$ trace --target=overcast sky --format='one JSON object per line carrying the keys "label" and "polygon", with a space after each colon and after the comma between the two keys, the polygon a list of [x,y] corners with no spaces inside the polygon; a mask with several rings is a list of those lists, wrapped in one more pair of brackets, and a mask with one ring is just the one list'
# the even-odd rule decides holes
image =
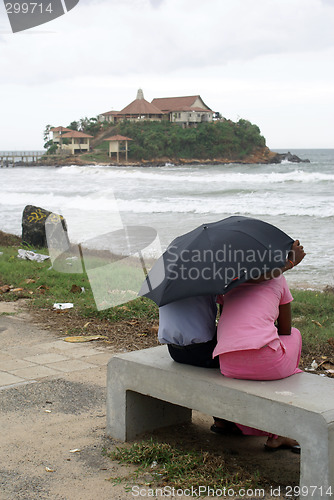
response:
{"label": "overcast sky", "polygon": [[178,0],[80,0],[77,6],[65,15],[39,27],[15,34],[11,30],[3,2],[0,3],[0,83],[1,117],[0,150],[24,150],[43,149],[43,129],[47,124],[64,126],[85,116],[90,117],[112,109],[119,110],[136,98],[137,89],[141,87],[148,102],[157,97],[192,95],[199,94],[210,108],[233,120],[244,118],[258,125],[270,148],[334,148],[334,0]]}

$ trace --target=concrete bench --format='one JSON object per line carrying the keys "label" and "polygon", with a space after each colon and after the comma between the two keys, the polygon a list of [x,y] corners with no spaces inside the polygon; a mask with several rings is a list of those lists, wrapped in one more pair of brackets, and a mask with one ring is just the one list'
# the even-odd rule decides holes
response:
{"label": "concrete bench", "polygon": [[296,439],[301,446],[300,485],[307,494],[302,496],[303,499],[317,499],[332,498],[327,492],[330,486],[334,497],[334,380],[304,373],[294,375],[286,379],[275,381],[247,381],[224,378],[217,369],[200,368],[176,363],[170,358],[166,345],[114,356],[108,363],[107,394],[107,435],[122,441],[131,440],[141,433],[166,426],[190,421],[192,409],[272,433]]}

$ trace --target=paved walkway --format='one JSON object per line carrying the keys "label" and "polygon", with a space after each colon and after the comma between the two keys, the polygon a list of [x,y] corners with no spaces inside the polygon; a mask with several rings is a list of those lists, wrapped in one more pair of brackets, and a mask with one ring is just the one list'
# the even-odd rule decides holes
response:
{"label": "paved walkway", "polygon": [[106,420],[105,405],[106,367],[113,351],[96,342],[77,344],[68,343],[51,331],[46,331],[31,322],[31,318],[19,303],[0,303],[0,500],[90,500],[96,497],[102,500],[123,500],[131,498],[122,485],[113,486],[110,477],[122,475],[124,467],[114,463],[102,453],[103,449],[113,449],[114,441],[106,437],[105,430]]}
{"label": "paved walkway", "polygon": [[106,352],[106,348],[99,347],[97,342],[80,344],[67,342],[60,338],[55,340],[49,332],[33,331],[24,332],[24,337],[17,338],[17,324],[21,321],[22,327],[29,318],[25,312],[11,316],[16,309],[16,313],[20,309],[11,303],[0,303],[0,312],[2,316],[0,326],[1,343],[0,348],[0,389],[17,386],[22,384],[33,383],[46,377],[59,376],[65,373],[99,368],[106,365],[111,356],[111,352]]}

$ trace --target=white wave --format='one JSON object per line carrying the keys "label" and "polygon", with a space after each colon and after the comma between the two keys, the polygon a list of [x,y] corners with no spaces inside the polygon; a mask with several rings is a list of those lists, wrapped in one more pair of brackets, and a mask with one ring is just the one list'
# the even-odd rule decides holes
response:
{"label": "white wave", "polygon": [[60,213],[70,210],[84,213],[88,212],[98,214],[113,212],[111,213],[166,214],[170,213],[219,214],[228,211],[238,214],[257,215],[255,214],[305,216],[324,218],[334,216],[334,203],[329,199],[313,196],[291,196],[287,193],[280,193],[276,195],[271,192],[260,192],[262,191],[232,193],[226,192],[208,196],[198,195],[167,196],[162,193],[158,197],[146,192],[129,199],[129,192],[126,198],[122,197],[115,198],[111,189],[99,192],[95,192],[84,195],[76,195],[37,193],[20,193],[19,197],[14,193],[4,193],[0,203],[3,210],[7,207],[22,209],[29,204],[40,206],[48,210]]}
{"label": "white wave", "polygon": [[293,182],[304,183],[323,182],[321,181],[334,182],[334,175],[325,173],[295,169],[288,172],[281,172],[275,171],[263,172],[259,175],[258,170],[254,166],[254,173],[233,171],[233,168],[239,168],[235,166],[228,167],[224,166],[220,167],[221,171],[217,171],[217,167],[204,169],[196,168],[192,168],[189,174],[190,168],[178,167],[173,168],[167,167],[108,167],[104,166],[88,167],[74,167],[63,167],[59,170],[60,174],[70,175],[95,176],[102,176],[106,178],[111,178],[115,180],[124,180],[130,184],[134,181],[153,181],[159,183],[174,182],[179,183],[210,184],[214,182],[227,184],[252,184],[259,185],[275,183]]}
{"label": "white wave", "polygon": [[138,200],[117,200],[117,204],[121,213],[154,214],[182,213],[187,214],[219,214],[227,212],[243,215],[265,215],[276,216],[280,215],[297,216],[305,216],[321,218],[334,217],[334,205],[324,202],[316,206],[310,203],[301,205],[298,200],[287,203],[282,203],[282,199],[270,199],[270,196],[265,196],[261,198],[255,198],[250,196],[243,197],[239,196],[227,199],[215,199],[211,200],[184,198]]}
{"label": "white wave", "polygon": [[279,163],[282,164],[295,164],[295,162],[292,162],[286,159],[283,160]]}
{"label": "white wave", "polygon": [[98,193],[91,193],[88,195],[81,195],[69,196],[51,193],[50,194],[32,193],[20,193],[19,197],[13,193],[5,193],[1,198],[1,205],[15,207],[20,206],[33,205],[40,206],[49,211],[58,211],[65,208],[72,209],[97,212],[110,211],[117,211],[117,203],[112,192],[109,193],[108,196],[102,197]]}

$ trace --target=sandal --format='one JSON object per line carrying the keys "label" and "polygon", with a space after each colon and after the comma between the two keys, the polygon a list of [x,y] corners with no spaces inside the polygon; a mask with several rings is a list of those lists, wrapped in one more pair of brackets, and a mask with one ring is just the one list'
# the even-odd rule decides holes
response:
{"label": "sandal", "polygon": [[[266,452],[275,452],[284,449],[290,449],[292,452],[292,448],[297,446],[297,445],[292,447],[289,445],[283,444],[276,447],[268,446],[266,443],[264,446]],[[296,451],[295,453],[297,453]]]}
{"label": "sandal", "polygon": [[[264,444],[265,451],[270,452],[275,452],[279,450],[285,449],[289,449],[295,453],[300,453],[300,447],[298,443],[294,440],[289,438],[285,438],[281,436],[277,436],[277,438],[268,438],[267,443]],[[268,444],[268,441],[274,443],[276,440],[277,439],[282,443],[277,446],[272,446]]]}
{"label": "sandal", "polygon": [[294,445],[291,449],[292,452],[296,454],[300,454],[301,453],[301,449],[300,445]]}

